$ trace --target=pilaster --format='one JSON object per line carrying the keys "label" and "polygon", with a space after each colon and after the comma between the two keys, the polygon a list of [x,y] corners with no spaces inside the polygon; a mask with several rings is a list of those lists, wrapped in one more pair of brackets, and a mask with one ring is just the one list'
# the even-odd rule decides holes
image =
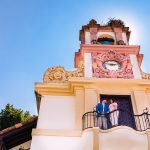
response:
{"label": "pilaster", "polygon": [[93,131],[93,150],[100,150],[99,147],[100,149],[99,145],[100,141],[99,140],[99,128],[94,128]]}

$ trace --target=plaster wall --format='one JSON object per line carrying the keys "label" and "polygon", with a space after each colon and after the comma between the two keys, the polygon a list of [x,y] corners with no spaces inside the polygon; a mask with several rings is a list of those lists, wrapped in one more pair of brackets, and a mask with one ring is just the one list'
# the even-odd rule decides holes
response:
{"label": "plaster wall", "polygon": [[111,132],[105,133],[100,133],[99,136],[99,144],[100,142],[99,150],[130,150],[148,150],[148,143],[147,136],[146,134],[138,133],[135,131],[128,129],[118,129]]}
{"label": "plaster wall", "polygon": [[148,97],[147,93],[144,91],[140,91],[136,90],[135,92],[134,90],[134,96],[136,104],[137,109],[137,113],[139,114],[143,113],[143,111],[146,107],[149,108],[150,108]]}
{"label": "plaster wall", "polygon": [[[75,150],[124,150],[148,150],[148,144],[147,133],[145,132],[138,132],[128,127],[118,127],[103,131],[98,129],[91,129],[83,132],[81,136],[74,136],[76,135],[69,136],[61,135],[56,136],[52,135],[47,136],[43,135],[33,135],[31,147],[31,150],[43,150],[41,149],[48,150]],[[97,130],[98,136],[94,136],[96,130]]]}
{"label": "plaster wall", "polygon": [[37,126],[37,128],[42,129],[68,129],[66,130],[74,129],[75,127],[75,96],[43,96],[41,100],[40,110],[39,115]]}
{"label": "plaster wall", "polygon": [[93,148],[93,133],[91,132],[86,132],[88,133],[84,133],[81,137],[71,137],[55,136],[33,136],[31,148],[31,150],[61,150],[59,149],[64,150],[92,150]]}
{"label": "plaster wall", "polygon": [[99,100],[98,94],[96,90],[97,89],[91,89],[93,88],[89,89],[91,88],[87,89],[89,88],[85,89],[85,113],[91,111],[93,111],[94,107],[95,107]]}

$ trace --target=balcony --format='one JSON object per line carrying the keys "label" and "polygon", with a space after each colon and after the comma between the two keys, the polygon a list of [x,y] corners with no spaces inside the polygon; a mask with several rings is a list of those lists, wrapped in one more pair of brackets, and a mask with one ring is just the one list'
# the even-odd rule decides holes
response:
{"label": "balcony", "polygon": [[89,128],[98,127],[103,130],[105,130],[118,126],[127,126],[134,129],[134,130],[139,131],[144,131],[148,129],[150,129],[150,115],[147,109],[147,107],[143,112],[143,113],[139,115],[135,115],[129,112],[122,109],[120,109],[104,114],[100,114],[95,111],[88,112],[83,115],[82,120],[82,129],[84,130]]}

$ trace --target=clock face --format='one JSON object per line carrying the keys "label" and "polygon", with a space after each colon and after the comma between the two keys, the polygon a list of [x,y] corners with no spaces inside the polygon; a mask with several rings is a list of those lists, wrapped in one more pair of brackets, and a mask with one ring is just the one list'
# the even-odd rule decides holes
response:
{"label": "clock face", "polygon": [[116,71],[120,70],[121,66],[122,65],[118,62],[114,60],[107,60],[109,61],[105,61],[103,64],[103,67],[108,70],[111,71]]}

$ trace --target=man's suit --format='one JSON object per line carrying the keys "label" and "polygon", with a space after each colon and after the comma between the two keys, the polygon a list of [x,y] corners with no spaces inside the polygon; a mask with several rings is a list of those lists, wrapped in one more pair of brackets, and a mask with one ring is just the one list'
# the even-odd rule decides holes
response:
{"label": "man's suit", "polygon": [[107,119],[105,115],[105,114],[109,112],[109,107],[106,103],[105,105],[101,103],[99,103],[96,105],[96,109],[97,115],[98,125],[100,129],[107,129]]}

